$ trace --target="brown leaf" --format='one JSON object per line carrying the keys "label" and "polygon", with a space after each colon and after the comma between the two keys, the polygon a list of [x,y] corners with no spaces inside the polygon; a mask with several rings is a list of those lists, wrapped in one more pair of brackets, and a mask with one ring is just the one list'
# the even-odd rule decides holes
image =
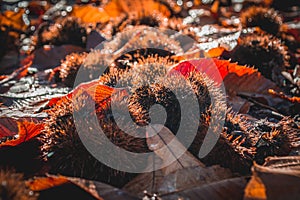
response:
{"label": "brown leaf", "polygon": [[233,108],[234,111],[239,112],[243,107],[247,103],[251,102],[265,108],[267,108],[273,111],[280,112],[288,115],[292,108],[292,104],[285,100],[275,97],[268,92],[271,89],[278,91],[280,90],[275,83],[264,77],[258,72],[250,74],[240,76],[233,72],[227,75],[224,79],[224,83],[228,97],[229,103]]}
{"label": "brown leaf", "polygon": [[[148,131],[147,143],[150,149],[154,151],[162,160],[161,163],[164,164],[170,159],[175,159],[177,160],[168,166],[153,172],[154,173],[145,173],[140,175],[126,185],[124,188],[132,194],[138,194],[141,198],[143,195],[143,191],[145,190],[152,193],[157,193],[161,195],[171,193],[216,181],[232,177],[232,175],[230,171],[215,165],[206,169],[203,164],[188,152],[187,152],[185,148],[167,128],[157,125],[153,126],[154,132],[152,132],[151,127]],[[155,136],[149,137],[157,132],[156,130],[161,130]],[[178,158],[177,157],[182,150],[184,154]],[[164,148],[166,144],[168,144],[168,148]]]}
{"label": "brown leaf", "polygon": [[235,178],[227,179],[211,183],[206,185],[198,186],[193,188],[180,191],[162,196],[162,199],[167,200],[179,199],[183,200],[196,199],[198,200],[203,199],[226,200],[224,199],[238,200],[242,199],[243,195],[243,190],[246,185],[247,181],[247,178],[241,177],[237,178]]}
{"label": "brown leaf", "polygon": [[164,174],[166,175],[175,171],[181,169],[188,167],[199,166],[204,167],[204,165],[187,151],[187,149],[178,141],[176,137],[167,127],[160,125],[151,125],[147,132],[147,144],[150,150],[154,151],[162,160],[162,166],[166,162],[173,159],[177,160],[167,167],[163,169]]}
{"label": "brown leaf", "polygon": [[252,177],[245,190],[245,199],[300,199],[300,192],[299,188],[300,180],[300,156],[289,156],[287,157],[271,157],[267,158],[265,164],[261,166],[255,163],[252,169],[253,173]]}
{"label": "brown leaf", "polygon": [[4,77],[2,78],[4,79],[0,80],[0,89],[1,93],[3,93],[7,91],[9,87],[4,85],[6,84],[4,83],[6,83],[13,80],[18,80],[23,77],[27,75],[28,71],[28,68],[31,66],[32,62],[29,62],[29,63],[23,66],[16,70],[11,74]]}

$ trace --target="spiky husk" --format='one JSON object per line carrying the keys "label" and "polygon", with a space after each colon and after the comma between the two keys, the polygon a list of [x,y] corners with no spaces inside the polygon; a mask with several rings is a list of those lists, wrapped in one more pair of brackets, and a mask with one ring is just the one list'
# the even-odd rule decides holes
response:
{"label": "spiky husk", "polygon": [[66,56],[64,61],[62,61],[61,65],[54,70],[55,75],[50,78],[55,78],[56,83],[57,82],[61,82],[65,85],[69,87],[73,87],[76,76],[78,71],[83,64],[85,59],[87,56],[87,54],[85,53],[73,53],[71,54]]}
{"label": "spiky husk", "polygon": [[[164,106],[167,112],[167,119],[165,125],[176,134],[180,120],[179,106],[177,102],[178,98],[194,98],[199,105],[199,112],[196,116],[191,114],[187,120],[195,124],[198,128],[196,139],[192,138],[193,143],[189,149],[193,153],[197,155],[209,124],[209,117],[211,113],[217,114],[225,109],[225,105],[218,104],[216,109],[211,109],[211,97],[208,91],[209,86],[214,93],[213,97],[218,101],[222,98],[212,81],[200,73],[194,72],[189,75],[187,79],[181,79],[174,75],[166,77],[167,69],[171,67],[171,63],[165,59],[160,60],[152,57],[141,61],[132,68],[137,70],[127,70],[116,79],[120,81],[120,85],[113,85],[116,87],[126,87],[131,96],[122,96],[113,98],[118,108],[112,112],[109,99],[105,107],[102,102],[96,102],[96,108],[91,96],[84,94],[79,97],[72,100],[67,98],[56,104],[55,107],[49,110],[50,119],[47,122],[45,132],[41,139],[44,144],[42,148],[45,158],[51,167],[51,172],[96,179],[110,183],[117,186],[121,186],[133,177],[127,174],[120,176],[120,172],[107,167],[90,155],[82,144],[75,127],[73,116],[73,111],[78,111],[89,119],[92,113],[96,112],[99,124],[93,124],[89,120],[79,121],[75,123],[84,123],[90,130],[81,130],[84,136],[91,137],[90,132],[94,130],[100,131],[100,127],[108,138],[116,145],[130,151],[138,153],[150,152],[149,151],[145,138],[137,138],[127,134],[128,130],[132,134],[139,134],[145,137],[146,132],[137,132],[134,127],[127,124],[127,120],[122,121],[124,114],[128,109],[132,119],[136,123],[140,125],[144,125],[150,122],[149,110],[152,105],[157,104]],[[120,129],[115,120],[115,112],[119,120],[121,119],[122,127],[127,127],[126,132]],[[186,138],[191,137],[190,130],[185,130]],[[118,155],[118,152],[102,152],[107,154]],[[160,79],[165,81],[156,83],[151,81]],[[191,85],[191,89],[186,88],[186,83]],[[176,98],[174,91],[181,96]],[[138,76],[141,71],[144,75]],[[125,165],[123,162],[118,164]],[[145,74],[148,71],[150,75]]]}
{"label": "spiky husk", "polygon": [[[220,113],[225,113],[224,109],[226,108],[225,102],[218,88],[213,81],[200,72],[192,72],[185,78],[179,77],[179,75],[168,75],[167,73],[174,63],[165,58],[153,57],[149,57],[132,66],[133,67],[122,74],[118,74],[114,80],[117,84],[113,87],[127,87],[131,94],[128,107],[132,117],[137,124],[144,125],[151,123],[150,111],[149,113],[151,107],[156,104],[163,106],[167,114],[166,121],[164,125],[170,129],[175,134],[176,134],[180,125],[181,112],[183,112],[180,107],[179,99],[194,99],[194,102],[198,102],[199,109],[199,113],[196,114],[192,112],[186,115],[189,117],[185,120],[195,124],[198,128],[197,136],[193,143],[189,149],[193,154],[197,155],[210,123],[209,120],[212,113],[216,116]],[[216,108],[212,109],[211,104],[212,97],[216,103]],[[186,137],[190,137],[191,133],[186,129]],[[210,95],[209,90],[214,93]]]}
{"label": "spiky husk", "polygon": [[285,70],[289,63],[289,58],[287,50],[287,47],[282,44],[280,40],[275,37],[271,35],[266,34],[264,35],[260,33],[248,34],[241,36],[238,46],[229,54],[231,54],[230,58],[234,61],[238,62],[240,64],[244,65],[253,66],[259,70],[265,77],[273,80],[277,83],[281,82],[277,76],[281,76],[281,71]]}
{"label": "spiky husk", "polygon": [[[143,49],[145,50],[140,55],[140,51],[136,51],[130,52],[132,54],[126,54],[115,61],[122,60],[126,60],[126,63],[120,65],[116,64],[110,66],[106,73],[101,76],[100,80],[103,84],[114,87],[118,86],[119,87],[132,86],[132,84],[140,83],[139,84],[143,83],[149,79],[153,79],[158,76],[165,76],[168,69],[176,63],[168,56],[166,54],[162,55],[155,54],[153,55],[148,51],[150,54],[147,53],[147,49]],[[131,68],[134,68],[135,73],[131,73]]]}
{"label": "spiky husk", "polygon": [[282,24],[282,19],[279,15],[274,9],[257,6],[253,6],[248,8],[242,13],[240,17],[243,27],[254,27],[258,26],[259,27],[263,30],[274,35],[275,35],[280,31],[280,27]]}
{"label": "spiky husk", "polygon": [[183,22],[182,18],[173,17],[169,18],[166,17],[160,13],[154,12],[154,13],[150,15],[140,14],[136,12],[132,12],[130,13],[124,14],[119,17],[116,18],[109,22],[109,25],[112,29],[112,35],[114,35],[119,32],[121,32],[127,28],[131,26],[145,25],[146,26],[160,28],[167,28],[173,30],[180,31],[187,27],[187,26],[183,24]]}
{"label": "spiky husk", "polygon": [[224,167],[228,167],[233,171],[243,174],[249,174],[253,161],[262,164],[267,156],[280,156],[289,155],[295,153],[299,147],[298,138],[300,133],[297,129],[296,123],[290,118],[284,118],[277,123],[271,122],[265,119],[263,120],[254,120],[245,116],[229,111],[226,118],[225,124],[225,128],[219,141],[215,147],[203,161],[209,165],[220,164]]}
{"label": "spiky husk", "polygon": [[38,194],[37,194],[32,191],[27,187],[23,178],[23,174],[19,173],[14,172],[16,171],[10,170],[2,170],[4,169],[0,170],[0,198],[4,200],[32,200],[38,199]]}
{"label": "spiky husk", "polygon": [[148,15],[141,14],[137,12],[130,12],[132,13],[123,14],[120,16],[116,18],[111,20],[108,24],[112,29],[112,35],[114,35],[119,32],[122,32],[127,26],[134,25],[132,26],[140,25],[144,25],[152,27],[159,27],[165,17],[161,14],[159,13]]}
{"label": "spiky husk", "polygon": [[64,18],[59,18],[56,22],[55,24],[48,25],[46,24],[40,28],[35,39],[36,41],[36,46],[38,47],[42,46],[46,44],[57,45],[70,44],[77,45],[83,47],[85,47],[87,34],[85,27],[80,23],[79,19],[72,17],[66,17]]}
{"label": "spiky husk", "polygon": [[164,50],[173,53],[183,53],[182,49],[178,41],[172,39],[166,34],[162,31],[155,30],[150,28],[146,26],[135,26],[127,29],[122,32],[118,33],[113,40],[102,44],[104,48],[101,52],[108,55],[110,54],[114,54],[116,59],[117,58],[131,51],[148,48],[154,48],[158,50]]}
{"label": "spiky husk", "polygon": [[[134,29],[129,29],[121,33],[117,34],[113,40],[102,43],[100,47],[88,54],[83,64],[83,68],[88,71],[86,72],[89,76],[89,80],[95,79],[104,74],[110,73],[109,77],[105,78],[113,77],[115,72],[119,70],[121,74],[125,69],[132,67],[133,63],[138,62],[149,57],[165,57],[172,61],[171,56],[177,53],[182,53],[183,51],[181,47],[179,42],[173,39],[170,40],[169,36],[159,31],[154,31],[148,27],[139,26]],[[113,71],[113,73],[109,72]]]}
{"label": "spiky husk", "polygon": [[[49,110],[50,119],[46,123],[46,127],[44,133],[40,138],[43,144],[42,149],[44,159],[45,159],[50,167],[50,173],[57,173],[70,176],[74,176],[98,180],[120,187],[126,183],[134,177],[134,174],[124,173],[108,167],[99,161],[89,153],[85,146],[83,145],[76,129],[75,123],[85,124],[89,129],[80,130],[82,135],[89,137],[93,140],[94,135],[89,134],[95,129],[98,130],[101,128],[108,139],[116,145],[128,151],[137,152],[139,153],[148,151],[145,139],[139,138],[135,138],[127,134],[120,130],[111,117],[111,112],[108,108],[104,108],[95,103],[88,94],[83,94],[72,100],[68,98],[64,98],[54,106],[56,107]],[[94,124],[88,120],[78,121],[74,122],[74,112],[80,112],[88,118],[95,112],[98,117],[98,123]],[[118,152],[100,152],[107,155],[118,155]],[[97,142],[101,142],[100,138],[96,138]],[[124,163],[119,163],[119,165],[124,165]],[[96,110],[94,109],[96,105]]]}

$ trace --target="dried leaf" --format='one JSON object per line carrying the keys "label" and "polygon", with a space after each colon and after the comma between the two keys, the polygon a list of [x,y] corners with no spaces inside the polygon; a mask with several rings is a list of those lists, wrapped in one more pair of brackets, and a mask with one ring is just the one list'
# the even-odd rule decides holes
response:
{"label": "dried leaf", "polygon": [[[148,136],[147,140],[147,144],[150,150],[154,151],[162,160],[162,165],[167,164],[163,162],[165,162],[173,159],[177,159],[172,164],[163,169],[163,173],[166,175],[177,170],[182,169],[188,167],[199,166],[204,167],[204,165],[187,151],[187,149],[178,141],[176,137],[167,127],[160,125],[151,125],[146,134]],[[181,156],[179,156],[183,153],[185,153]]]}
{"label": "dried leaf", "polygon": [[[38,123],[26,121],[21,121],[21,120],[14,122],[10,120],[10,124],[0,124],[0,126],[1,134],[0,132],[1,142],[0,147],[7,146],[16,146],[31,139],[39,134],[40,134],[44,127],[43,123]],[[3,123],[3,119],[1,122]],[[13,126],[11,126],[12,124],[13,122]]]}
{"label": "dried leaf", "polygon": [[20,31],[25,31],[27,27],[23,20],[23,16],[25,13],[25,9],[21,9],[17,12],[13,12],[15,11],[8,10],[2,13],[0,13],[0,25],[4,27],[9,27],[15,30]]}
{"label": "dried leaf", "polygon": [[169,9],[163,4],[158,1],[153,0],[135,1],[135,2],[128,0],[123,1],[121,0],[112,0],[114,1],[118,4],[119,4],[123,12],[127,13],[130,12],[135,11],[141,15],[147,15],[145,16],[151,15],[156,12],[158,12],[164,14],[164,16],[169,17],[170,17],[171,13]]}
{"label": "dried leaf", "polygon": [[237,178],[235,178],[227,179],[200,186],[199,186],[181,191],[178,192],[165,195],[162,196],[162,199],[167,200],[179,199],[183,200],[196,199],[198,200],[203,199],[226,200],[224,199],[238,200],[242,199],[243,195],[243,190],[246,185],[247,181],[247,178],[241,177]]}
{"label": "dried leaf", "polygon": [[271,157],[267,158],[265,163],[263,166],[254,163],[254,165],[252,169],[253,173],[252,177],[245,190],[245,195],[244,199],[300,199],[300,192],[299,188],[300,180],[300,156],[289,156],[287,157]]}
{"label": "dried leaf", "polygon": [[73,6],[73,10],[71,14],[73,16],[80,18],[82,22],[87,23],[96,23],[98,22],[103,23],[107,22],[112,18],[119,17],[122,13],[137,12],[138,15],[143,15],[147,16],[153,14],[153,12],[158,12],[162,14],[168,18],[171,14],[170,10],[163,4],[159,2],[153,0],[139,1],[135,2],[128,0],[123,1],[119,0],[112,0],[101,8],[90,5],[86,5],[82,6],[78,5]]}
{"label": "dried leaf", "polygon": [[216,48],[222,48],[228,51],[230,51],[236,47],[239,36],[240,37],[241,33],[241,29],[239,28],[225,28],[221,26],[214,24],[206,24],[206,25],[199,27],[193,27],[192,31],[193,31],[196,36],[199,43],[197,45],[201,50],[208,51],[211,49]]}
{"label": "dried leaf", "polygon": [[[27,113],[28,117],[38,117],[38,113],[42,107],[46,105],[49,100],[55,97],[59,97],[64,95],[70,91],[70,88],[56,87],[45,84],[45,72],[40,72],[36,73],[36,69],[30,68],[30,63],[15,71],[14,73],[8,76],[0,82],[0,92],[1,90],[0,98],[1,104],[0,108],[1,116],[14,117],[25,117]],[[41,114],[41,116],[45,114]]]}
{"label": "dried leaf", "polygon": [[113,93],[113,92],[118,91],[118,90],[105,85],[102,85],[98,80],[96,80],[87,83],[83,83],[79,85],[72,91],[68,94],[62,97],[54,98],[52,98],[46,106],[51,107],[61,101],[64,101],[64,98],[74,98],[78,97],[84,93],[85,93],[91,96],[93,100],[101,105],[101,107],[105,107],[107,104],[107,102]]}
{"label": "dried leaf", "polygon": [[219,57],[221,54],[222,56],[222,54],[225,49],[222,47],[215,47],[217,48],[213,48],[209,50],[206,52],[205,53],[205,57],[211,57],[211,58],[215,57]]}
{"label": "dried leaf", "polygon": [[244,66],[238,65],[225,60],[211,59],[200,59],[194,60],[184,61],[173,67],[170,72],[178,71],[186,77],[191,71],[199,71],[205,74],[219,84],[223,81],[226,91],[228,96],[229,104],[233,109],[234,111],[239,112],[247,113],[249,109],[250,103],[255,103],[259,105],[272,110],[273,111],[281,112],[285,114],[293,113],[294,108],[292,104],[283,99],[274,96],[269,93],[269,88],[277,91],[281,91],[276,84],[262,76],[257,70]]}
{"label": "dried leaf", "polygon": [[32,180],[26,182],[26,185],[33,191],[40,191],[52,188],[53,187],[61,185],[68,182],[68,180],[67,178],[63,176],[59,176],[53,177],[49,176],[51,177],[46,177],[36,178]]}
{"label": "dried leaf", "polygon": [[[242,76],[233,72],[227,75],[224,79],[224,83],[226,90],[227,94],[229,97],[229,103],[233,108],[234,111],[240,112],[244,104],[251,102],[262,107],[269,109],[273,111],[280,112],[285,114],[292,113],[291,111],[293,105],[285,100],[275,97],[268,92],[270,88],[277,91],[281,91],[275,83],[264,77],[258,72],[255,72],[251,74],[243,75]],[[235,102],[239,102],[240,106],[236,106]]]}
{"label": "dried leaf", "polygon": [[62,192],[68,196],[68,198],[83,199],[114,200],[112,199],[127,200],[135,200],[139,199],[133,196],[132,196],[121,190],[100,182],[93,181],[82,179],[70,177],[49,175],[46,177],[37,177],[32,180],[26,182],[27,186],[33,191],[40,193],[40,199],[49,199],[49,197],[54,197],[58,198],[63,194],[59,193],[57,194],[58,191]]}
{"label": "dried leaf", "polygon": [[[162,195],[172,193],[189,188],[232,177],[232,175],[230,171],[215,165],[206,169],[203,164],[187,151],[183,145],[179,142],[168,128],[156,125],[152,127],[153,129],[149,129],[148,134],[147,142],[149,149],[153,150],[162,160],[160,164],[164,164],[171,159],[175,159],[177,160],[168,166],[153,172],[154,173],[145,173],[140,175],[126,185],[124,188],[125,189],[133,194],[137,194],[142,198],[144,190]],[[184,154],[177,159],[176,159],[182,150]],[[149,137],[157,132],[156,130],[161,130],[155,136]],[[168,148],[164,148],[166,144],[168,144]],[[152,161],[157,165],[158,161]]]}
{"label": "dried leaf", "polygon": [[10,81],[14,80],[18,80],[23,77],[27,75],[28,71],[28,68],[31,66],[32,62],[29,62],[29,63],[20,68],[16,70],[10,75],[3,77],[2,81],[1,79],[0,82],[0,89],[1,93],[5,92],[7,88],[4,84]]}
{"label": "dried leaf", "polygon": [[79,5],[74,5],[72,10],[71,15],[72,16],[79,18],[84,23],[94,23],[99,22],[104,23],[110,20],[111,15],[113,16],[116,11],[112,10],[111,9],[111,13],[108,13],[104,10],[94,6],[90,5],[83,5],[85,6]]}

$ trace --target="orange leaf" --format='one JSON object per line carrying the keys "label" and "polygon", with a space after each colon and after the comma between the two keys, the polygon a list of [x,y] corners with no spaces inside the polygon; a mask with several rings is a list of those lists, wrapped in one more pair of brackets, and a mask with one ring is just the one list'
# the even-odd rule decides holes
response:
{"label": "orange leaf", "polygon": [[40,191],[44,190],[57,186],[61,185],[68,182],[68,179],[66,177],[62,176],[57,176],[55,177],[45,177],[37,178],[33,180],[27,181],[26,184],[30,189],[30,190],[35,191]]}
{"label": "orange leaf", "polygon": [[205,56],[207,57],[211,57],[211,58],[215,57],[219,57],[223,52],[225,49],[222,47],[219,47],[210,49],[206,52],[205,51]]}
{"label": "orange leaf", "polygon": [[[83,5],[85,6],[79,5],[74,5],[72,10],[71,15],[72,16],[79,18],[84,23],[95,23],[99,22],[104,23],[110,20],[111,14],[112,13],[108,14],[105,10],[106,9],[101,9],[97,7],[90,5]],[[110,11],[113,13],[116,11],[112,10]]]}
{"label": "orange leaf", "polygon": [[168,18],[171,14],[170,10],[165,5],[153,0],[138,1],[124,0],[126,1],[118,0],[112,0],[101,8],[90,5],[75,5],[70,15],[80,18],[82,22],[87,23],[95,23],[99,22],[103,23],[107,22],[112,18],[118,17],[122,13],[128,13],[134,11],[138,13],[138,15],[152,15],[154,11],[162,14]]}
{"label": "orange leaf", "polygon": [[14,80],[19,80],[21,78],[26,76],[28,72],[28,68],[31,66],[32,62],[30,60],[30,62],[16,70],[10,75],[7,76],[3,76],[3,78],[0,82],[2,84],[9,81]]}
{"label": "orange leaf", "polygon": [[169,17],[171,14],[170,10],[163,4],[153,0],[134,1],[130,0],[112,0],[114,1],[118,4],[119,4],[122,10],[126,13],[134,11],[138,12],[138,14],[143,15],[150,15],[156,12],[158,12],[162,14],[167,17]]}
{"label": "orange leaf", "polygon": [[9,139],[4,142],[3,141],[0,145],[0,147],[5,146],[16,146],[22,143],[27,141],[41,133],[44,127],[44,124],[31,122],[25,121],[17,121],[16,123],[17,127],[17,131],[16,132],[12,130],[12,127],[9,127],[1,126],[1,136],[2,138],[10,136],[13,136],[13,139]]}
{"label": "orange leaf", "polygon": [[98,80],[96,80],[87,83],[83,83],[77,86],[75,89],[65,96],[56,98],[52,98],[47,105],[47,106],[52,107],[52,106],[65,100],[65,98],[70,98],[68,99],[76,98],[85,93],[86,94],[90,95],[94,101],[102,107],[105,107],[110,99],[110,98],[114,92],[118,92],[121,91],[125,96],[125,90],[120,89],[122,90],[115,89],[105,85],[102,85]]}
{"label": "orange leaf", "polygon": [[12,27],[12,28],[17,30],[24,31],[26,30],[27,26],[24,22],[23,19],[23,15],[25,12],[25,10],[23,9],[21,9],[17,12],[16,12],[8,10],[3,13],[0,13],[0,22],[1,26],[3,26]]}
{"label": "orange leaf", "polygon": [[259,200],[266,199],[299,199],[300,193],[299,187],[300,181],[300,156],[286,156],[284,157],[268,157],[263,165],[259,165],[255,163],[252,168],[252,177],[250,181],[245,189],[245,194],[244,199],[255,199]]}
{"label": "orange leaf", "polygon": [[218,83],[224,79],[229,73],[233,73],[239,76],[250,74],[257,72],[257,70],[243,66],[238,65],[235,63],[230,63],[230,62],[226,60],[222,60],[207,58],[208,59],[201,58],[203,59],[194,60],[184,61],[175,66],[171,69],[171,73],[175,71],[176,71],[180,72],[183,76],[187,76],[190,72],[194,71],[198,71],[203,73]]}
{"label": "orange leaf", "polygon": [[273,95],[283,99],[285,99],[293,103],[300,103],[300,97],[289,97],[284,94],[281,92],[277,93],[277,92],[271,89],[269,89],[268,92]]}

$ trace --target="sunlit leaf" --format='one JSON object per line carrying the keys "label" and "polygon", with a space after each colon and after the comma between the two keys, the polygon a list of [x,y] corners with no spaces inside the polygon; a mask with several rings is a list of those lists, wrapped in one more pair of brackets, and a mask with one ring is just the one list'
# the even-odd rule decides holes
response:
{"label": "sunlit leaf", "polygon": [[23,15],[25,14],[25,10],[23,9],[21,9],[17,12],[16,12],[8,10],[2,13],[0,13],[0,25],[5,27],[9,27],[17,31],[25,31],[27,27],[23,19]]}
{"label": "sunlit leaf", "polygon": [[[1,142],[0,147],[5,146],[15,146],[27,141],[40,134],[44,127],[43,123],[38,123],[26,121],[22,121],[21,120],[14,122],[12,121],[13,124],[9,125],[10,124],[0,124],[1,134],[0,132]],[[3,138],[7,138],[4,141]]]}
{"label": "sunlit leaf", "polygon": [[[84,23],[92,23],[101,22],[103,23],[109,21],[109,20],[111,16],[104,10],[94,6],[90,5],[74,5],[72,10],[71,15],[72,16],[79,18]],[[111,10],[112,15],[114,11],[115,10]]]}

